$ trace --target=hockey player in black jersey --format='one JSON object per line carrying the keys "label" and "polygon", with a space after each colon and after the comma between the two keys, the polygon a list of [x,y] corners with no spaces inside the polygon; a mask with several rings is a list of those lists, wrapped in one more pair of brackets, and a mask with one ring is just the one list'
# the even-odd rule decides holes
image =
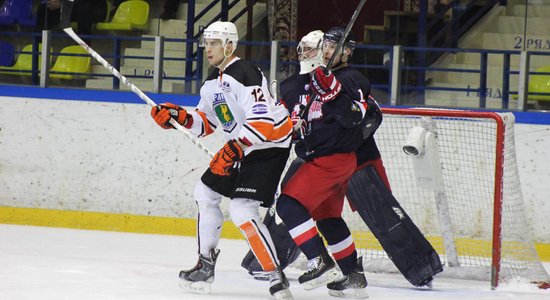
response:
{"label": "hockey player in black jersey", "polygon": [[[360,100],[366,110],[363,125],[363,141],[356,151],[357,159],[357,167],[354,175],[350,182],[347,197],[353,209],[357,211],[381,244],[388,255],[407,280],[416,286],[430,286],[434,275],[441,272],[443,268],[438,254],[393,196],[387,175],[374,136],[376,130],[382,121],[382,113],[370,92],[370,83],[360,72],[349,66],[348,62],[353,52],[355,45],[355,39],[351,36],[346,40],[347,48],[337,55],[332,69],[336,77],[353,97]],[[323,49],[325,63],[330,59],[338,42],[343,36],[344,28],[334,27],[326,32],[323,39]],[[354,278],[349,276],[328,285],[329,289],[337,293],[348,285]],[[395,214],[396,209],[401,211],[401,215]]]}
{"label": "hockey player in black jersey", "polygon": [[[299,153],[305,161],[282,189],[281,195],[277,201],[276,208],[277,212],[287,227],[292,238],[310,262],[308,270],[297,279],[306,289],[312,289],[328,283],[334,282],[340,276],[336,269],[336,263],[346,278],[353,277],[354,297],[365,297],[366,280],[362,272],[361,258],[358,259],[351,233],[341,215],[348,183],[357,166],[357,161],[355,151],[362,142],[362,118],[364,110],[355,95],[342,85],[333,73],[320,66],[311,71],[311,80],[307,87],[312,93],[298,99],[304,102],[294,105],[299,109],[311,102],[308,110],[303,115],[304,123],[297,119],[295,129],[301,132],[301,140],[306,152]],[[328,243],[329,253],[318,232],[321,232]],[[293,114],[297,117],[301,115],[293,109]]]}
{"label": "hockey player in black jersey", "polygon": [[[366,108],[363,126],[363,141],[357,150],[357,168],[352,178],[347,196],[352,206],[356,205],[360,214],[370,229],[376,236],[404,276],[415,286],[422,286],[430,283],[433,275],[441,271],[441,264],[437,254],[408,216],[403,220],[395,219],[392,207],[398,207],[404,212],[397,201],[393,198],[384,168],[373,135],[381,121],[380,109],[370,94],[370,83],[363,75],[347,65],[355,44],[353,37],[348,37],[345,44],[346,48],[336,58],[333,70],[335,75],[342,83],[343,88],[362,102],[362,108]],[[281,95],[292,115],[296,116],[301,105],[306,105],[310,92],[309,87],[310,75],[307,73],[313,69],[311,61],[303,62],[304,55],[303,46],[308,45],[307,49],[315,48],[316,41],[306,39],[311,33],[303,37],[298,50],[301,67],[301,72],[290,77],[281,83]],[[325,34],[324,43],[324,52],[325,63],[329,59],[334,50],[334,46],[340,39],[343,33],[344,28],[332,28]],[[277,224],[273,221],[276,217],[268,214],[265,219],[270,223],[269,230],[277,233],[275,240],[276,246],[289,244],[290,236],[283,233],[284,224]],[[331,284],[333,294],[339,294],[347,286],[353,285],[350,281],[359,282],[360,286],[363,281],[360,275],[360,264],[357,264],[357,271],[336,283]],[[283,268],[294,261],[300,251],[294,246],[288,246],[283,249],[279,250]],[[398,236],[387,231],[396,221],[406,225],[409,236]],[[250,254],[243,261],[243,266],[252,272],[258,269]],[[303,158],[306,152],[300,146],[304,143],[297,143],[296,148],[298,156]],[[372,211],[376,207],[380,214],[375,217],[365,211],[365,207]],[[408,248],[401,247],[403,241],[407,241]],[[299,164],[300,158],[293,161],[293,166]],[[285,180],[292,175],[290,171],[285,176]],[[369,190],[369,195],[364,195],[365,189]],[[388,216],[384,213],[389,211],[392,215]],[[374,181],[379,183],[373,186]]]}

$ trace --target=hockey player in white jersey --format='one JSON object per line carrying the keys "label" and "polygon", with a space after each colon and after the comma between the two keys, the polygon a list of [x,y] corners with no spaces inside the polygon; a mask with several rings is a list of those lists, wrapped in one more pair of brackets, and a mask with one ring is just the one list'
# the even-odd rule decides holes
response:
{"label": "hockey player in white jersey", "polygon": [[268,89],[267,81],[260,70],[248,62],[241,59],[234,54],[238,40],[238,34],[235,25],[230,22],[216,22],[204,29],[203,40],[208,61],[215,69],[207,78],[200,90],[200,101],[194,111],[188,111],[177,105],[165,103],[152,108],[151,115],[160,126],[166,129],[173,128],[169,121],[171,117],[198,137],[209,135],[218,127],[222,128],[226,143],[214,156],[209,167],[194,188],[194,198],[198,205],[198,218],[197,235],[199,247],[199,261],[193,269],[180,271],[180,286],[185,289],[200,293],[209,293],[211,284],[214,280],[215,263],[220,251],[216,248],[219,242],[223,217],[220,207],[222,196],[230,198],[229,213],[233,222],[243,233],[252,251],[264,270],[270,273],[270,293],[278,299],[292,299],[288,281],[280,268],[273,241],[266,227],[261,221],[259,214],[259,206],[269,207],[273,202],[279,180],[288,159],[291,139],[292,123],[285,107],[273,99]]}

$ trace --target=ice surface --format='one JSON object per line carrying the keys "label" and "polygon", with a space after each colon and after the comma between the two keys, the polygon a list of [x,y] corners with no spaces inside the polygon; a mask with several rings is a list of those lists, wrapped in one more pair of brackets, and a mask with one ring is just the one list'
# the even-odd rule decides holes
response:
{"label": "ice surface", "polygon": [[[221,250],[216,271],[216,278],[210,295],[196,295],[186,293],[178,287],[178,270],[192,267],[196,262],[197,245],[195,238],[189,237],[112,232],[11,225],[0,225],[0,300],[41,299],[76,299],[80,300],[89,299],[185,299],[274,299],[269,295],[267,282],[253,280],[239,264],[248,249],[245,240],[222,240],[219,246]],[[412,287],[401,275],[366,274],[369,282],[368,293],[371,299],[462,299],[522,299],[527,300],[550,299],[550,290],[540,290],[532,285],[517,283],[504,285],[493,291],[488,282],[438,278],[434,279],[434,288],[430,290]],[[300,270],[290,268],[287,272],[295,299],[333,299],[324,287],[311,291],[304,291],[297,281]],[[545,268],[550,269],[550,263],[545,263]]]}

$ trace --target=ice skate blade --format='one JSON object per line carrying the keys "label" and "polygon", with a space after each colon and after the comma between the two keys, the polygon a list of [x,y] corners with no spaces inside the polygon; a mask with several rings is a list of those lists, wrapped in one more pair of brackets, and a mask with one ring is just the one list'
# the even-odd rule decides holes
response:
{"label": "ice skate blade", "polygon": [[338,271],[334,268],[329,270],[319,277],[309,281],[302,283],[302,285],[305,290],[310,290],[318,288],[318,287],[326,285],[326,284],[334,281],[338,278],[340,277]]}
{"label": "ice skate blade", "polygon": [[289,289],[285,289],[278,291],[272,295],[278,300],[289,300],[294,299],[292,295],[292,294]]}
{"label": "ice skate blade", "polygon": [[369,297],[364,287],[360,289],[356,289],[336,290],[328,290],[329,295],[340,298],[364,299],[369,298]]}
{"label": "ice skate blade", "polygon": [[182,289],[192,293],[199,294],[210,294],[211,288],[211,283],[204,281],[200,281],[194,282],[192,281],[180,280],[179,285]]}
{"label": "ice skate blade", "polygon": [[262,271],[255,271],[250,273],[253,273],[251,274],[255,280],[264,281],[269,281],[270,279],[270,272]]}

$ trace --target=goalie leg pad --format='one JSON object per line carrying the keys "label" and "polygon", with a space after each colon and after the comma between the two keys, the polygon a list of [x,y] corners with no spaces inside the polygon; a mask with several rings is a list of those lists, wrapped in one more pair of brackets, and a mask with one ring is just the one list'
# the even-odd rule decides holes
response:
{"label": "goalie leg pad", "polygon": [[363,220],[378,240],[392,261],[410,283],[416,286],[428,285],[432,280],[432,276],[442,271],[443,267],[438,254],[383,183],[373,165],[367,167],[355,173],[350,182],[347,197],[352,202]]}

